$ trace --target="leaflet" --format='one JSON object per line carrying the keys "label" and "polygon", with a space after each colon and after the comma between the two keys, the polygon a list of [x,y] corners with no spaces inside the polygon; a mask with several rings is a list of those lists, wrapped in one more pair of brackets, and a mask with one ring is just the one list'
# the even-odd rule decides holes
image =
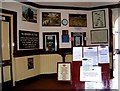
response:
{"label": "leaflet", "polygon": [[82,61],[82,47],[73,47],[73,61]]}
{"label": "leaflet", "polygon": [[109,63],[109,47],[107,46],[99,46],[98,49],[99,62],[100,63]]}
{"label": "leaflet", "polygon": [[101,67],[97,66],[80,66],[80,81],[90,81],[101,82],[102,81],[101,72]]}
{"label": "leaflet", "polygon": [[98,65],[98,57],[97,50],[97,46],[95,47],[84,47],[83,52],[83,57],[86,58],[90,58],[93,64],[94,65]]}

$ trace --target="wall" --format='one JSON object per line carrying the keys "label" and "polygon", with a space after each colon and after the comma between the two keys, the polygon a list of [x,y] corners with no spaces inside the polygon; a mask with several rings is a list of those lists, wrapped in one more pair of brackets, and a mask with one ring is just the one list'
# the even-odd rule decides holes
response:
{"label": "wall", "polygon": [[[92,11],[75,10],[71,10],[55,9],[38,9],[34,7],[26,5],[25,6],[31,7],[35,9],[37,9],[37,23],[33,23],[24,21],[22,21],[22,5],[24,5],[25,4],[14,2],[4,2],[2,6],[3,9],[5,9],[17,12],[17,34],[19,30],[32,31],[36,31],[40,33],[39,35],[40,42],[39,42],[40,47],[38,48],[42,49],[43,47],[43,39],[42,32],[59,32],[59,47],[62,48],[71,48],[71,41],[68,42],[70,43],[62,43],[61,40],[62,30],[68,30],[69,32],[69,36],[71,39],[71,32],[86,32],[86,35],[87,45],[89,45],[91,44],[90,35],[90,30],[95,30],[98,28],[94,29],[92,27]],[[62,61],[62,57],[60,55],[56,54],[48,54],[50,55],[44,54],[46,55],[35,55],[31,56],[17,57],[13,57],[12,63],[14,66],[13,71],[14,77],[14,81],[18,81],[24,79],[41,74],[48,74],[55,73],[57,72],[56,67],[57,69],[57,62],[61,62]],[[61,27],[42,27],[42,12],[60,12],[61,14],[61,20],[63,19],[67,19],[69,22],[68,15],[71,14],[87,14],[87,27],[69,27],[69,23],[67,26],[63,26],[61,23]],[[30,70],[27,69],[27,59],[31,57],[35,58],[34,59],[34,64],[35,68]],[[106,13],[106,25],[105,29],[108,29],[108,11],[109,10],[105,9]],[[72,55],[67,55],[65,59],[67,62],[71,62],[72,60]],[[19,40],[18,36],[17,39],[18,40]],[[13,41],[12,42],[13,44]],[[19,42],[18,43],[19,45]]]}
{"label": "wall", "polygon": [[[86,32],[88,34],[89,30],[91,26],[90,23],[91,25],[91,16],[90,18],[91,11],[76,10],[70,10],[56,9],[42,9],[38,10],[40,11],[40,17],[41,21],[40,22],[40,32],[41,30],[40,36],[41,34],[40,39],[42,39],[42,32],[59,32],[59,47],[62,48],[71,48],[71,40],[67,43],[62,43],[61,40],[62,42],[61,38],[62,34],[62,30],[68,30],[69,32],[69,38],[71,38],[71,32]],[[46,26],[48,27],[42,26],[42,12],[56,12],[61,13],[61,21],[63,19],[67,19],[68,21],[68,22],[67,26],[65,26],[61,24],[61,27],[55,27],[49,26],[51,27]],[[69,27],[69,14],[87,14],[87,27]],[[41,40],[40,48],[43,48],[43,40]],[[87,39],[89,39],[89,34],[87,37]],[[87,44],[89,44],[89,41],[87,41]]]}

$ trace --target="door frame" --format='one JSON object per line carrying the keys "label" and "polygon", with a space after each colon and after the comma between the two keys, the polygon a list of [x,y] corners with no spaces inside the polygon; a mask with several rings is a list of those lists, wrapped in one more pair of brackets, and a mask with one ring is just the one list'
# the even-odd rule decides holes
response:
{"label": "door frame", "polygon": [[[12,88],[14,84],[15,83],[13,79],[14,76],[12,75],[14,74],[12,65],[13,63],[12,64],[14,53],[15,55],[15,49],[16,51],[17,47],[18,46],[12,46],[12,43],[14,43],[14,45],[16,45],[17,41],[17,12],[12,11],[4,9],[0,9],[1,12],[2,10],[2,14],[1,15],[5,17],[10,17],[9,28],[10,28],[9,35],[10,49],[10,58],[11,62],[8,62],[10,63],[5,65],[10,65],[11,79],[12,81]],[[3,67],[2,64],[3,66],[2,59],[2,55],[0,55],[1,57],[0,56],[1,66],[2,79],[2,83],[1,83],[3,88],[4,90],[4,86],[7,86],[11,85],[11,83],[2,84],[4,82],[3,79],[3,71],[2,73],[4,65]],[[10,39],[12,38],[11,33],[13,36],[13,40]],[[12,19],[12,20],[11,22],[11,17],[10,16],[14,17]],[[13,27],[11,23],[13,20]],[[11,30],[11,25],[13,28],[13,30]],[[1,52],[2,52],[1,48],[0,51]],[[6,61],[4,64],[7,63]],[[1,45],[0,47],[2,48]],[[0,34],[1,36],[1,32]]]}

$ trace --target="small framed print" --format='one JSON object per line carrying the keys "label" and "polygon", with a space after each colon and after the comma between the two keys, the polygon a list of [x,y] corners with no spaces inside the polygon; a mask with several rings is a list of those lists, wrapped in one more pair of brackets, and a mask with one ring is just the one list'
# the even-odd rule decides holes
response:
{"label": "small framed print", "polygon": [[93,27],[94,28],[102,28],[106,27],[106,23],[105,14],[105,10],[101,10],[97,11],[93,11],[92,13]]}
{"label": "small framed print", "polygon": [[58,62],[57,65],[57,70],[58,78],[57,76],[58,81],[70,81],[71,79],[71,62],[67,62],[63,63],[64,62]]}
{"label": "small framed print", "polygon": [[35,68],[34,67],[34,63],[33,58],[28,58],[28,70]]}

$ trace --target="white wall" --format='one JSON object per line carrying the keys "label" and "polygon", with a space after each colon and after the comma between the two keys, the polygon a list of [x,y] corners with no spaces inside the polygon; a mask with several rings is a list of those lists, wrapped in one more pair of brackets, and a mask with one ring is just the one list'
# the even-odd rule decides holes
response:
{"label": "white wall", "polygon": [[[91,11],[76,10],[71,10],[57,9],[42,9],[38,10],[40,11],[40,20],[41,18],[40,25],[40,31],[42,31],[40,34],[40,36],[41,34],[40,39],[42,38],[42,32],[59,32],[59,47],[62,48],[71,48],[71,41],[68,42],[70,43],[62,43],[61,40],[62,42],[61,38],[62,34],[62,30],[68,30],[69,32],[69,38],[71,38],[71,32],[84,32],[88,33],[89,32],[89,28],[91,23],[91,18],[90,17]],[[51,27],[46,26],[48,27],[42,26],[42,12],[56,12],[61,13],[61,21],[63,19],[67,19],[68,21],[68,22],[67,26],[65,26],[61,24],[61,27],[55,27],[49,26]],[[86,14],[87,16],[87,27],[69,27],[69,14]],[[40,49],[41,48],[43,48],[43,40],[41,40]],[[87,36],[87,39],[89,39],[89,36]],[[89,43],[88,40],[87,43]]]}

